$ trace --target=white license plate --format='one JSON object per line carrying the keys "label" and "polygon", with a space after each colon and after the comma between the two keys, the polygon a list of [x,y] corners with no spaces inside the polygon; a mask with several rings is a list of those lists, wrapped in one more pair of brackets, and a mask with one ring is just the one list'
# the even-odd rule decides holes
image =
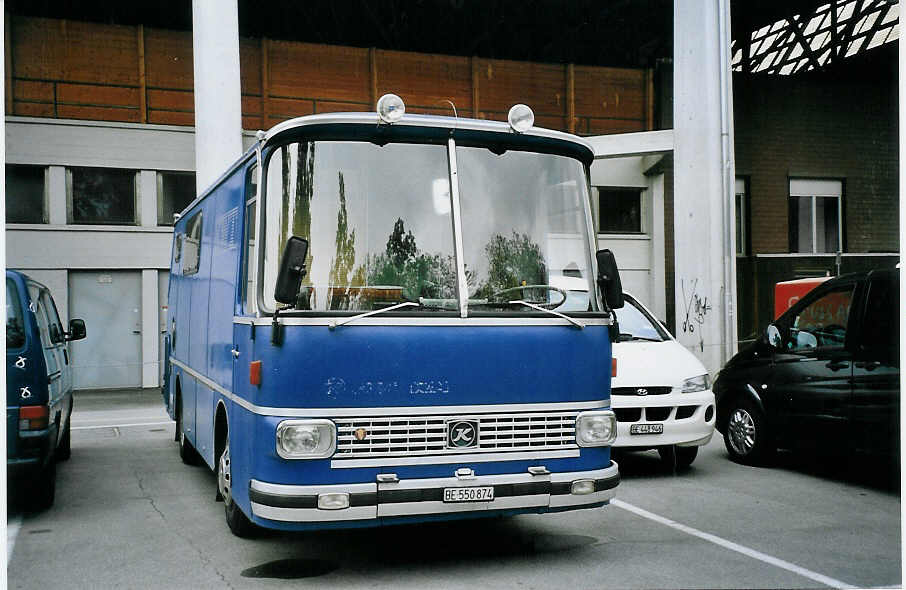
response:
{"label": "white license plate", "polygon": [[634,424],[630,426],[630,434],[633,435],[658,434],[662,434],[664,426],[663,424]]}
{"label": "white license plate", "polygon": [[444,488],[443,500],[445,503],[466,502],[489,502],[494,500],[494,487],[472,487],[450,488]]}

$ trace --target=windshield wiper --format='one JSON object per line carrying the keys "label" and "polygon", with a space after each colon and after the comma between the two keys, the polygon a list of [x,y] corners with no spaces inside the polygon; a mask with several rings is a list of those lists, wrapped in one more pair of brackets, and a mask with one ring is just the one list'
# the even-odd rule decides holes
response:
{"label": "windshield wiper", "polygon": [[363,318],[399,309],[405,307],[412,307],[410,306],[420,307],[420,304],[416,302],[408,302],[408,301],[391,306],[363,313],[340,320],[331,321],[328,325],[329,329],[332,330]]}
{"label": "windshield wiper", "polygon": [[521,300],[513,300],[506,302],[500,302],[506,305],[517,304],[526,306],[535,310],[559,317],[566,320],[576,326],[580,329],[584,329],[585,325],[584,323],[579,321],[564,314],[541,306]]}
{"label": "windshield wiper", "polygon": [[643,337],[634,335],[630,333],[620,333],[620,341],[639,341],[658,342],[663,341],[660,339]]}

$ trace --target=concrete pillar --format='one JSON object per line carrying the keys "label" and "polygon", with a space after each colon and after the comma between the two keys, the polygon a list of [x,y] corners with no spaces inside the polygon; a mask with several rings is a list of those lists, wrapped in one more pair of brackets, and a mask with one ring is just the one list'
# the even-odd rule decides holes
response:
{"label": "concrete pillar", "polygon": [[67,197],[66,174],[66,168],[62,166],[48,166],[48,181],[47,185],[48,197],[48,221],[50,225],[64,225],[68,223],[67,209],[68,195]]}
{"label": "concrete pillar", "polygon": [[141,289],[142,293],[141,304],[141,347],[142,369],[142,388],[148,388],[159,387],[159,341],[160,343],[158,288],[158,273],[157,269],[142,270]]}
{"label": "concrete pillar", "polygon": [[729,0],[674,1],[674,118],[675,164],[674,197],[676,334],[679,341],[699,357],[712,375],[718,371],[735,347],[735,260],[734,233],[731,227],[734,203],[732,184],[727,185],[727,178],[733,179],[732,128],[732,93],[729,83]]}
{"label": "concrete pillar", "polygon": [[652,275],[651,296],[650,301],[651,309],[660,321],[666,321],[665,239],[664,230],[664,187],[665,183],[664,174],[662,173],[648,177],[649,186],[648,191],[651,198],[651,242],[652,262],[651,271]]}
{"label": "concrete pillar", "polygon": [[156,171],[142,170],[139,176],[139,201],[140,225],[144,227],[157,227],[157,202],[158,198],[157,191],[157,175]]}
{"label": "concrete pillar", "polygon": [[193,0],[193,47],[194,69],[196,185],[199,194],[211,185],[242,152],[242,135],[238,11],[237,0]]}

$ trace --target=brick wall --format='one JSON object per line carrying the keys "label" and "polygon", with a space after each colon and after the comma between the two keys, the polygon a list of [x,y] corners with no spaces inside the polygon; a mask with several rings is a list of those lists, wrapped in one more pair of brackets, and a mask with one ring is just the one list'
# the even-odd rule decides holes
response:
{"label": "brick wall", "polygon": [[752,253],[788,253],[788,201],[790,177],[842,179],[844,189],[844,231],[846,252],[890,252],[899,250],[898,205],[898,155],[896,46],[893,55],[886,47],[871,51],[865,58],[846,60],[836,70],[793,76],[746,75],[734,74],[735,147],[737,175],[749,177],[751,204],[750,228]]}

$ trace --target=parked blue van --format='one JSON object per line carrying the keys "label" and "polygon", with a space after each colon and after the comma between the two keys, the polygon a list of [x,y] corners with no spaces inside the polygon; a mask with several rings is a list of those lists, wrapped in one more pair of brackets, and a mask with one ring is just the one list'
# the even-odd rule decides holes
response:
{"label": "parked blue van", "polygon": [[20,272],[6,270],[7,428],[7,455],[8,479],[11,489],[18,489],[27,494],[26,499],[33,508],[42,509],[52,506],[55,495],[55,462],[70,458],[70,417],[73,409],[71,368],[68,342],[84,338],[86,334],[84,321],[71,319],[68,332],[63,330],[54,301],[48,289]]}
{"label": "parked blue van", "polygon": [[[168,299],[164,399],[184,462],[200,460],[215,471],[229,529],[243,537],[260,527],[287,530],[362,526],[600,507],[614,497],[620,474],[609,454],[617,426],[610,404],[611,342],[616,333],[611,309],[623,306],[619,277],[611,252],[595,250],[588,181],[593,150],[577,136],[533,127],[533,113],[522,104],[512,108],[508,123],[451,117],[407,115],[400,97],[385,95],[374,113],[337,113],[300,117],[258,134],[258,142],[182,212],[175,226]],[[563,276],[583,281],[586,295],[577,299],[558,286]]]}

